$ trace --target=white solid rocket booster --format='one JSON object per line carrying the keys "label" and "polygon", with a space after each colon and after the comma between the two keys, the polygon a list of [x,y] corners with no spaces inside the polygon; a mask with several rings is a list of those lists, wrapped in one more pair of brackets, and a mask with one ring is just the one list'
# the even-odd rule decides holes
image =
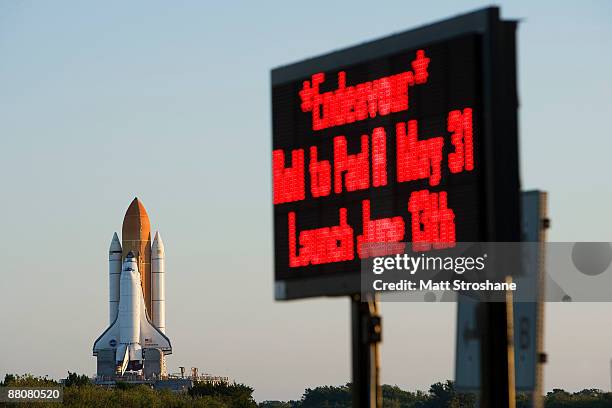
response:
{"label": "white solid rocket booster", "polygon": [[156,232],[152,246],[151,257],[151,267],[152,307],[152,323],[163,333],[165,333],[165,254],[163,242],[159,233],[160,232]]}
{"label": "white solid rocket booster", "polygon": [[115,232],[112,239],[109,250],[109,325],[112,325],[117,316],[117,314],[120,296],[120,279],[122,267],[122,248],[116,232]]}

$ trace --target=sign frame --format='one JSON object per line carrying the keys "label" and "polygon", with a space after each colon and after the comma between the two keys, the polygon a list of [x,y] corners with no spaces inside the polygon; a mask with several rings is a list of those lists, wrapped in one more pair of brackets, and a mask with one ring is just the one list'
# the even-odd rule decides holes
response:
{"label": "sign frame", "polygon": [[[479,199],[483,212],[481,216],[483,242],[520,242],[520,187],[518,153],[518,123],[517,119],[518,99],[516,81],[516,47],[515,32],[518,23],[514,20],[500,20],[498,7],[489,7],[480,10],[355,46],[273,69],[271,73],[271,88],[307,77],[317,72],[326,72],[388,56],[412,49],[416,49],[464,35],[478,34],[481,42],[481,80],[482,98],[481,161],[483,184]],[[280,280],[275,278],[275,300],[286,300],[322,296],[340,296],[360,293],[360,279],[359,270],[354,273]]]}

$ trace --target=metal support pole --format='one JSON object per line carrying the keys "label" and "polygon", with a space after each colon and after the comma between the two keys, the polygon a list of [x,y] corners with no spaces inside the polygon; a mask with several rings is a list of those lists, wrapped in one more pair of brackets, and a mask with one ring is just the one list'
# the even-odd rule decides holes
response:
{"label": "metal support pole", "polygon": [[480,408],[515,408],[514,350],[513,343],[513,307],[512,294],[508,291],[505,302],[483,302],[479,304],[479,312],[481,324],[481,380],[482,388],[480,402]]}
{"label": "metal support pole", "polygon": [[381,319],[378,313],[378,303],[375,297],[362,301],[361,295],[353,295],[351,299],[352,334],[352,408],[382,408],[382,395],[379,382],[379,344],[382,332]]}

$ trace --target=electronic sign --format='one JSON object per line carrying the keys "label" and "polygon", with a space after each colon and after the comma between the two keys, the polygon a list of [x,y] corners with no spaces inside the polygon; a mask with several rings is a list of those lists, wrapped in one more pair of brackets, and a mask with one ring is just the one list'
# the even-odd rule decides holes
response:
{"label": "electronic sign", "polygon": [[273,70],[272,75],[272,162],[276,299],[359,293],[361,260],[372,255],[369,244],[412,242],[414,250],[433,251],[454,246],[457,242],[520,241],[516,110],[517,106],[515,67],[515,23],[500,20],[497,7],[483,10]]}

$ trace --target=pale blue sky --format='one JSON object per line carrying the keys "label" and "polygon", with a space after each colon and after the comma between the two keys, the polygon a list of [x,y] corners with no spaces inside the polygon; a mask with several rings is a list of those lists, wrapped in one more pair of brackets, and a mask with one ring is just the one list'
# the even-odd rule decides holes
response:
{"label": "pale blue sky", "polygon": [[[160,2],[37,2],[0,0],[0,248],[4,265],[0,295],[0,374],[28,372],[63,377],[67,370],[94,374],[91,345],[107,324],[107,251],[113,232],[120,230],[124,212],[135,194],[143,200],[154,228],[161,229],[167,252],[167,331],[176,352],[167,360],[172,372],[181,365],[231,377],[255,387],[257,400],[299,398],[305,387],[349,382],[349,302],[339,299],[277,303],[273,301],[270,164],[270,68],[489,5],[485,1],[394,2]],[[611,135],[612,2],[553,2],[515,1],[501,4],[504,18],[522,18],[519,34],[521,161],[523,187],[549,190],[552,223],[551,240],[612,240],[610,167]],[[384,304],[383,381],[413,390],[453,376],[455,306],[450,304],[409,304]],[[545,373],[546,388],[609,388],[612,351],[612,305],[569,305],[547,307],[546,346],[551,358]]]}

